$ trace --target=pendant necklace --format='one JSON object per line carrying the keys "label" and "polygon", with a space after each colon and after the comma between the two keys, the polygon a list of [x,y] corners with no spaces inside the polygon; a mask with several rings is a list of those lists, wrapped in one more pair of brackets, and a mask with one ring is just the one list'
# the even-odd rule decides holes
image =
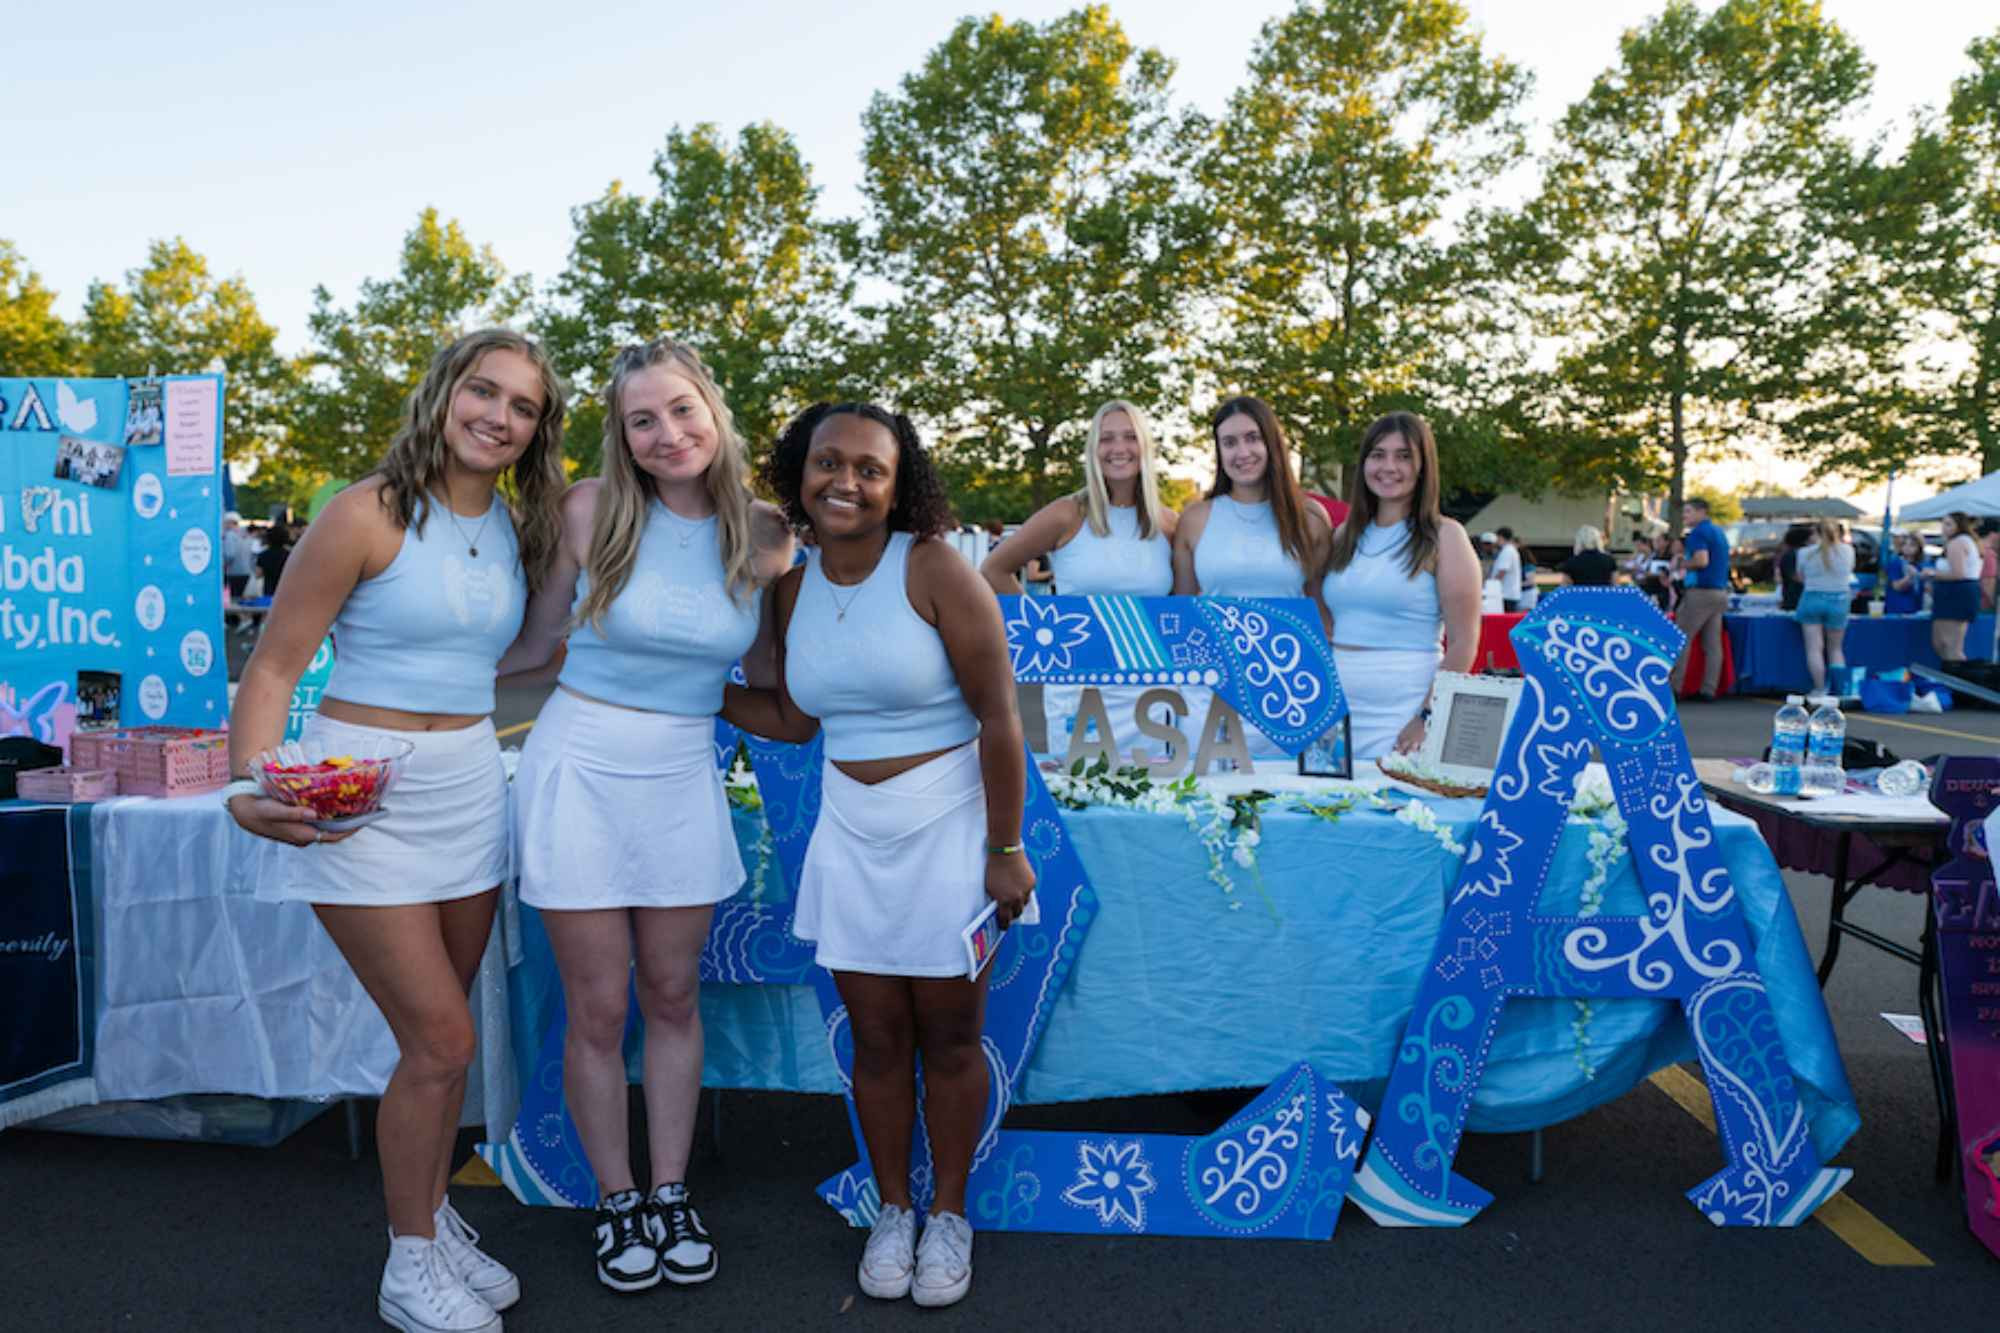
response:
{"label": "pendant necklace", "polygon": [[837,622],[844,622],[847,612],[866,588],[867,580],[855,586],[845,602],[841,601],[837,594],[833,591],[837,586],[828,578],[826,582],[829,592],[829,597],[835,606]]}
{"label": "pendant necklace", "polygon": [[673,511],[665,502],[661,500],[661,506],[671,521],[676,531],[676,536],[679,547],[686,550],[695,536],[701,529],[707,519],[691,520],[684,518]]}
{"label": "pendant necklace", "polygon": [[489,503],[489,508],[483,516],[478,528],[470,539],[465,538],[464,530],[451,506],[447,503],[445,508],[454,528],[467,544],[469,557],[478,558],[477,540],[483,535],[484,529],[490,519],[493,506]]}

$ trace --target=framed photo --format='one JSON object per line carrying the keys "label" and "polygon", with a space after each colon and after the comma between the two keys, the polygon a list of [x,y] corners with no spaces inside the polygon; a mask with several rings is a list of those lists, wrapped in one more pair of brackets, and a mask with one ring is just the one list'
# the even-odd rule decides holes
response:
{"label": "framed photo", "polygon": [[1348,779],[1353,777],[1350,719],[1344,715],[1337,726],[1308,745],[1296,758],[1300,775]]}
{"label": "framed photo", "polygon": [[1448,780],[1471,786],[1487,785],[1495,769],[1504,737],[1522,696],[1526,680],[1519,677],[1478,676],[1439,671],[1433,688],[1431,712],[1420,759]]}
{"label": "framed photo", "polygon": [[77,730],[86,730],[115,728],[119,725],[122,693],[122,675],[116,672],[81,670],[77,673],[76,698],[77,713],[75,726]]}
{"label": "framed photo", "polygon": [[161,444],[163,439],[162,383],[157,379],[134,380],[130,384],[124,432],[124,443],[129,446],[152,446]]}

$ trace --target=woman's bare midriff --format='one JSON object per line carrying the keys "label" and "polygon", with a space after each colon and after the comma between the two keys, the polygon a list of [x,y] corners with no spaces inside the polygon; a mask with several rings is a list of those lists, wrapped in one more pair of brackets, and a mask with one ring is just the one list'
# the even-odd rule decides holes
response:
{"label": "woman's bare midriff", "polygon": [[960,747],[952,746],[916,755],[867,760],[844,761],[834,760],[833,764],[843,774],[865,785],[875,785],[900,775]]}
{"label": "woman's bare midriff", "polygon": [[418,712],[361,704],[323,696],[318,711],[334,720],[354,725],[393,731],[415,731],[438,732],[465,729],[486,720],[489,715],[458,715]]}

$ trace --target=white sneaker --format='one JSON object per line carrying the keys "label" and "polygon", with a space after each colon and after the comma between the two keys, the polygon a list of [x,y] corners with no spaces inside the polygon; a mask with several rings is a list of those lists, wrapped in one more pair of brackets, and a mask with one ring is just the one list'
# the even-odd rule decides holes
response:
{"label": "white sneaker", "polygon": [[718,1269],[718,1256],[712,1240],[690,1200],[685,1183],[671,1183],[658,1186],[645,1204],[646,1235],[658,1254],[662,1275],[670,1282],[680,1285],[696,1284],[713,1279]]}
{"label": "white sneaker", "polygon": [[448,1263],[467,1288],[496,1311],[503,1311],[519,1301],[520,1283],[514,1273],[477,1247],[479,1235],[456,1211],[447,1197],[434,1215],[435,1237]]}
{"label": "white sneaker", "polygon": [[615,1291],[630,1293],[657,1286],[662,1278],[659,1254],[647,1236],[645,1208],[638,1190],[628,1188],[600,1199],[595,1211],[596,1268],[600,1283]]}
{"label": "white sneaker", "polygon": [[462,1283],[439,1246],[430,1238],[392,1235],[390,1251],[378,1293],[378,1312],[385,1323],[406,1333],[502,1333],[502,1317]]}
{"label": "white sneaker", "polygon": [[968,1221],[960,1214],[934,1211],[929,1217],[917,1249],[911,1294],[917,1306],[938,1307],[954,1304],[966,1295],[972,1280],[971,1258],[974,1232]]}
{"label": "white sneaker", "polygon": [[910,1211],[895,1205],[883,1205],[872,1227],[858,1270],[858,1281],[862,1291],[869,1296],[881,1299],[899,1299],[910,1293],[914,1263],[915,1218]]}

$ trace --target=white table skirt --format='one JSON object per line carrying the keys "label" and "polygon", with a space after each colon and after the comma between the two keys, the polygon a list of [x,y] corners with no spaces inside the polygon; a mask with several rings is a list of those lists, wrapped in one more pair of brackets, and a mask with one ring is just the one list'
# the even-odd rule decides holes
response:
{"label": "white table skirt", "polygon": [[[123,798],[96,805],[91,814],[101,944],[96,1079],[101,1100],[144,1100],[189,1093],[235,1093],[267,1098],[324,1099],[381,1093],[398,1055],[386,1024],[306,905],[258,902],[252,887],[286,849],[242,832],[221,807],[220,793],[177,799]],[[464,1124],[485,1123],[490,1138],[504,1136],[518,1110],[518,1089],[510,1051],[504,944],[498,922],[471,994],[480,1050],[470,1077]]]}

